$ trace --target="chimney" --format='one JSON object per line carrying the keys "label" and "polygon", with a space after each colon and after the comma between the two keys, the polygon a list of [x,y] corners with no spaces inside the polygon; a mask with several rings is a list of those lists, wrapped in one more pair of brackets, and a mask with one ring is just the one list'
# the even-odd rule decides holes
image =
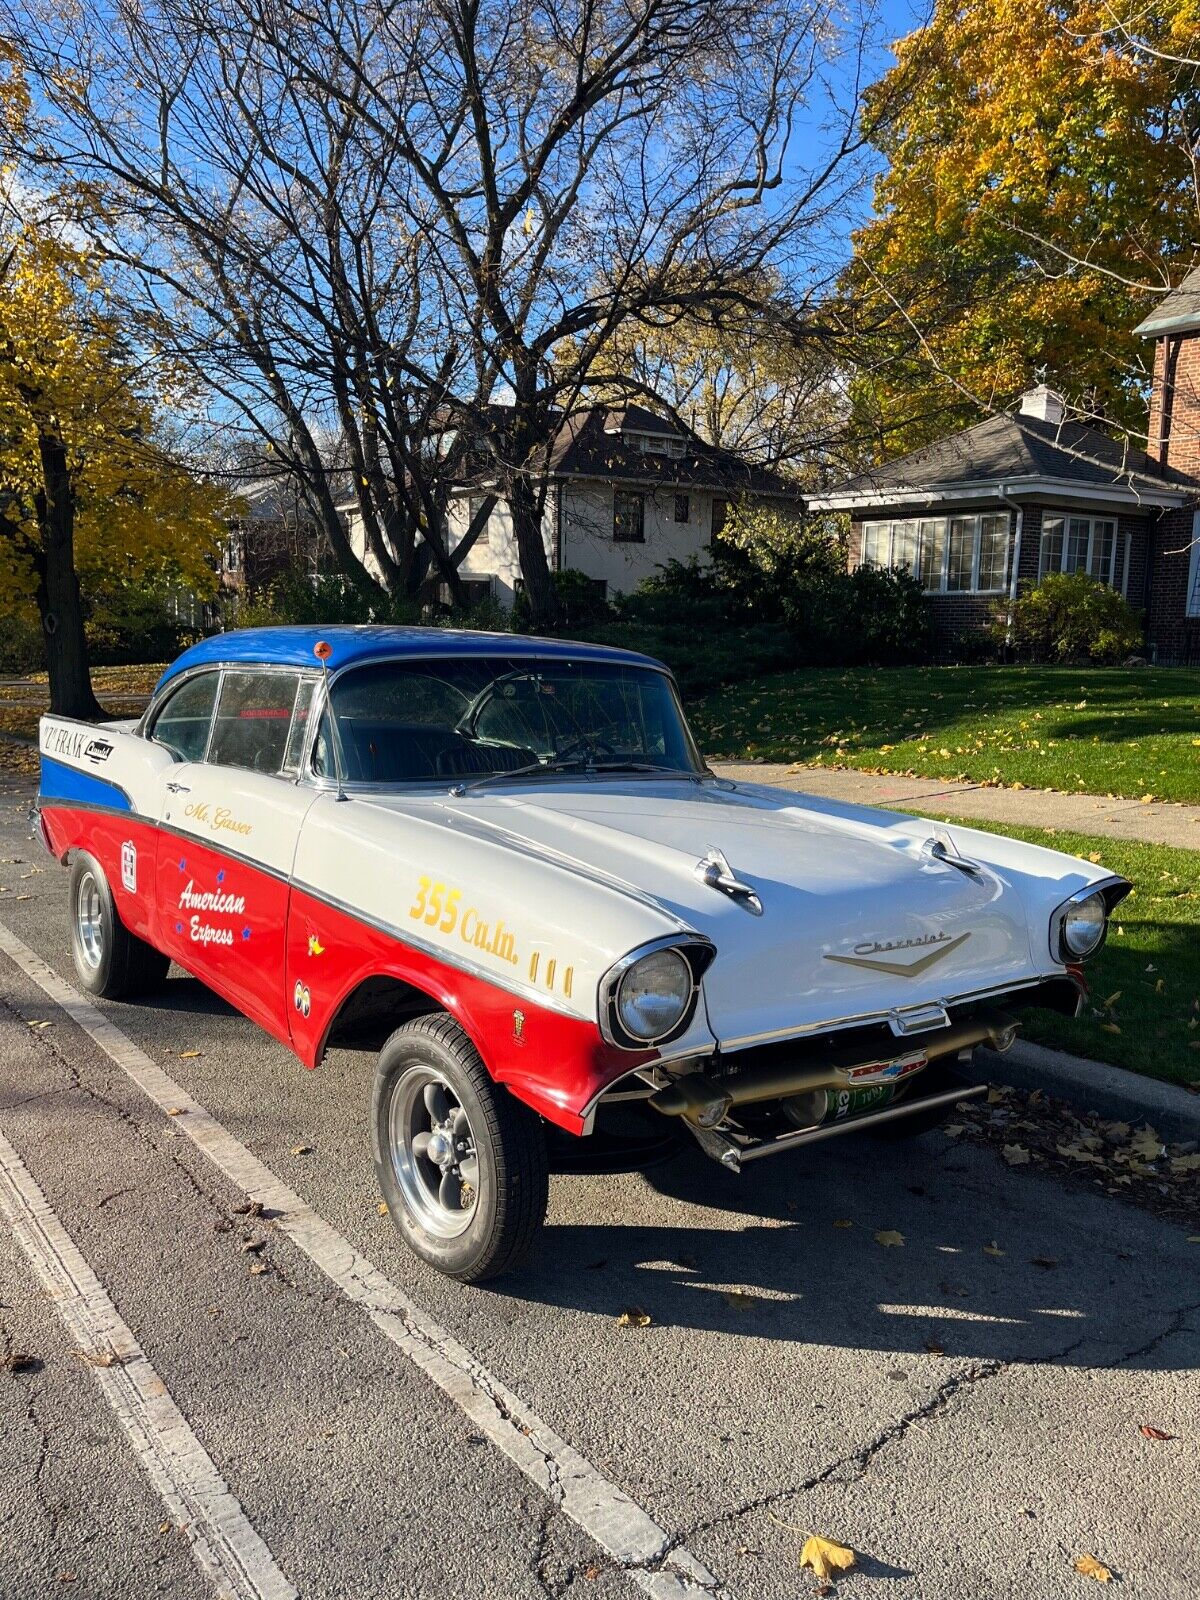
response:
{"label": "chimney", "polygon": [[1022,395],[1019,408],[1019,414],[1041,420],[1057,426],[1063,422],[1065,414],[1065,402],[1062,396],[1051,389],[1043,382]]}

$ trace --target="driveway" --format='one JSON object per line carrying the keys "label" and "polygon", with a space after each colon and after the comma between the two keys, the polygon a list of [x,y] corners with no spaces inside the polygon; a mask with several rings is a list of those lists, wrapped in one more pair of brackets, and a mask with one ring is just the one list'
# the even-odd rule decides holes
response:
{"label": "driveway", "polygon": [[338,1050],[314,1074],[181,972],[151,1004],[90,1006],[70,1000],[64,874],[26,838],[23,791],[12,782],[0,805],[0,1204],[0,1492],[0,1593],[8,1600],[54,1595],[391,1597],[729,1595],[745,1600],[790,1600],[819,1588],[797,1559],[809,1530],[854,1547],[859,1564],[836,1588],[855,1600],[1050,1600],[1091,1589],[1073,1562],[1094,1554],[1132,1598],[1193,1600],[1200,1587],[1194,1508],[1200,1501],[1200,1246],[1149,1214],[934,1134],[899,1144],[844,1138],[733,1177],[692,1153],[646,1176],[555,1176],[544,1246],[525,1274],[479,1290],[436,1277],[404,1252],[379,1206],[366,1140],[372,1060]]}

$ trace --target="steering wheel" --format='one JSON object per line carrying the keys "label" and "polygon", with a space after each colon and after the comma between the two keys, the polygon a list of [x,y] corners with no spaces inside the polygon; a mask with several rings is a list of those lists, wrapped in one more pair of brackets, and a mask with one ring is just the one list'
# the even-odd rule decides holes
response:
{"label": "steering wheel", "polygon": [[599,756],[610,759],[617,757],[616,747],[601,737],[587,734],[581,732],[568,738],[565,742],[557,746],[554,753],[554,759],[559,760],[569,758],[571,754],[577,750],[584,755],[591,757]]}

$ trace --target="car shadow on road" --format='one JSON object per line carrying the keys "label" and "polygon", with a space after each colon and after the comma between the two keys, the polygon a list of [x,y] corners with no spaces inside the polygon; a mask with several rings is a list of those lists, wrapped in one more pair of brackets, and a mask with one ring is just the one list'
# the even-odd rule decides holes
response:
{"label": "car shadow on road", "polygon": [[[836,1141],[841,1148],[766,1164],[734,1178],[690,1151],[643,1176],[620,1180],[640,1191],[631,1209],[628,1190],[595,1223],[554,1225],[554,1210],[538,1260],[523,1277],[498,1284],[508,1294],[614,1318],[624,1307],[644,1310],[655,1325],[902,1355],[938,1355],[982,1361],[1053,1361],[1085,1367],[1174,1368],[1185,1341],[1167,1341],[1184,1305],[1200,1302],[1200,1288],[1180,1234],[1178,1268],[1169,1265],[1175,1230],[1135,1208],[1037,1174],[1008,1172],[989,1151],[951,1145],[941,1134],[895,1145],[858,1137]],[[1200,1339],[1192,1339],[1188,1359],[1200,1359]]]}

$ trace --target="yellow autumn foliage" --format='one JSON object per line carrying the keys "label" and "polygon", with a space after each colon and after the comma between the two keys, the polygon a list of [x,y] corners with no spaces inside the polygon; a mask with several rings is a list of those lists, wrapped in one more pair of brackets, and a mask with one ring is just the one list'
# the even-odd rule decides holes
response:
{"label": "yellow autumn foliage", "polygon": [[102,292],[85,256],[45,230],[15,222],[0,239],[0,616],[32,611],[39,533],[36,498],[44,490],[38,439],[48,431],[65,443],[75,501],[75,555],[82,588],[159,581],[183,584],[202,597],[212,594],[225,498],[221,491],[185,470],[158,441],[161,414],[172,399],[170,377],[155,364],[153,352],[137,350],[103,302]]}
{"label": "yellow autumn foliage", "polygon": [[1032,7],[1026,0],[937,0],[930,26],[898,42],[896,66],[873,88],[867,108],[886,167],[876,184],[873,217],[855,236],[855,259],[846,280],[871,349],[855,394],[861,422],[874,430],[882,454],[895,454],[980,416],[979,406],[1006,405],[1042,373],[1085,411],[1145,431],[1143,348],[1131,331],[1156,301],[1136,286],[1176,282],[1193,263],[1198,208],[1180,124],[1193,125],[1197,107],[1196,70],[1172,54],[1200,56],[1200,0],[1170,0],[1152,13],[1104,0],[1068,0]]}

